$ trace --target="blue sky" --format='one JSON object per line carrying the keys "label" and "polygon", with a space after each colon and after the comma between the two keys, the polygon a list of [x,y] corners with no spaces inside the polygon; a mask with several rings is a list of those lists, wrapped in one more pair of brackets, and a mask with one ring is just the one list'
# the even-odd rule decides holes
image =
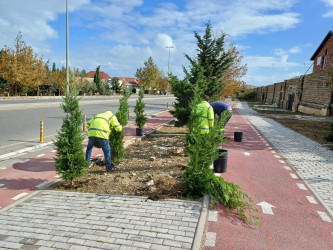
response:
{"label": "blue sky", "polygon": [[[194,37],[194,30],[201,35],[208,20],[212,25],[214,34],[218,35],[222,32],[228,34],[228,42],[235,44],[243,56],[243,64],[247,64],[248,72],[243,79],[248,85],[263,86],[304,74],[312,62],[310,58],[329,31],[333,29],[333,0],[164,0],[69,0],[69,56],[70,66],[93,72],[99,64],[102,70],[111,76],[126,77],[134,77],[137,68],[141,67],[150,55],[159,68],[166,74],[168,69],[168,50],[165,46],[174,46],[170,51],[170,70],[176,75],[183,79],[182,66],[189,66],[184,54],[196,56],[196,41]],[[33,47],[36,53],[60,67],[65,65],[66,53],[66,0],[0,0],[0,49],[6,45],[12,47],[18,32],[22,33],[24,41]]]}

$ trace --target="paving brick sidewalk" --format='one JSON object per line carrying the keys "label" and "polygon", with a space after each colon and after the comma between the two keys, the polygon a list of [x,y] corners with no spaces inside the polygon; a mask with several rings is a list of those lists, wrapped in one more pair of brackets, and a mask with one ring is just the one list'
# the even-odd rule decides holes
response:
{"label": "paving brick sidewalk", "polygon": [[201,202],[175,200],[161,201],[152,201],[142,197],[103,195],[50,191],[42,191],[35,195],[0,214],[0,249],[8,249],[86,249],[190,249],[192,244],[200,214],[201,208]]}
{"label": "paving brick sidewalk", "polygon": [[333,217],[333,152],[325,147],[310,139],[285,127],[271,119],[262,117],[257,114],[257,112],[248,107],[247,103],[241,102],[238,107],[239,111],[257,128],[290,164],[294,167],[298,174],[307,184],[330,213]]}
{"label": "paving brick sidewalk", "polygon": [[[64,192],[56,191],[37,191],[32,190],[32,194],[16,203],[0,210],[0,249],[163,249],[191,249],[197,238],[202,239],[196,235],[202,208],[202,202],[177,200],[155,201],[149,200],[143,197],[106,195]],[[145,133],[148,133],[169,122],[174,118],[166,111],[160,113],[148,120],[145,126]],[[125,146],[138,139],[135,135],[135,124],[129,124],[125,129]],[[94,149],[94,155],[101,153],[99,149]],[[52,158],[52,154],[47,155]]]}

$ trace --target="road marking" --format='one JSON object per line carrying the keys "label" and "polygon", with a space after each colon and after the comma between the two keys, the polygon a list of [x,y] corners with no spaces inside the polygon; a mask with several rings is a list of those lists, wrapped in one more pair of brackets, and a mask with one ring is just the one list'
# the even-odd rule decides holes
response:
{"label": "road marking", "polygon": [[51,150],[53,151],[49,151],[52,152],[57,152],[57,150]]}
{"label": "road marking", "polygon": [[51,182],[45,181],[35,186],[36,188],[40,189],[44,187],[50,183]]}
{"label": "road marking", "polygon": [[285,166],[283,167],[287,170],[291,170],[291,168],[287,166]]}
{"label": "road marking", "polygon": [[298,176],[296,174],[290,173],[290,176],[294,179],[298,179]]}
{"label": "road marking", "polygon": [[14,200],[17,200],[29,194],[24,192],[20,194],[10,199]]}
{"label": "road marking", "polygon": [[215,247],[216,241],[216,233],[212,232],[208,232],[206,233],[205,246],[210,247],[208,246],[212,247]]}
{"label": "road marking", "polygon": [[6,184],[0,184],[0,187],[4,186]]}
{"label": "road marking", "polygon": [[279,160],[280,163],[284,164],[286,162],[283,160]]}
{"label": "road marking", "polygon": [[273,149],[271,148],[273,147],[268,147],[269,150]]}
{"label": "road marking", "polygon": [[276,206],[274,206],[272,205],[264,201],[257,204],[257,205],[261,206],[263,213],[267,214],[274,215],[272,208]]}
{"label": "road marking", "polygon": [[282,158],[278,155],[274,155],[275,158]]}
{"label": "road marking", "polygon": [[248,152],[244,152],[242,153],[246,156],[250,156],[252,154]]}
{"label": "road marking", "polygon": [[313,196],[306,196],[306,197],[310,203],[314,204],[318,204]]}
{"label": "road marking", "polygon": [[320,211],[317,211],[317,212],[323,221],[328,222],[332,222],[331,218],[324,212]]}
{"label": "road marking", "polygon": [[265,146],[269,146],[269,144],[265,144]]}
{"label": "road marking", "polygon": [[24,159],[26,160],[22,160],[21,163],[25,163],[30,161],[30,159]]}
{"label": "road marking", "polygon": [[296,183],[298,187],[302,190],[307,190],[307,189],[304,184],[298,183]]}
{"label": "road marking", "polygon": [[218,211],[212,210],[210,210],[209,213],[208,221],[212,221],[217,222],[218,216]]}
{"label": "road marking", "polygon": [[277,152],[273,150],[270,152],[274,154]]}
{"label": "road marking", "polygon": [[37,155],[37,157],[41,157],[45,155],[46,154],[39,154],[41,155]]}

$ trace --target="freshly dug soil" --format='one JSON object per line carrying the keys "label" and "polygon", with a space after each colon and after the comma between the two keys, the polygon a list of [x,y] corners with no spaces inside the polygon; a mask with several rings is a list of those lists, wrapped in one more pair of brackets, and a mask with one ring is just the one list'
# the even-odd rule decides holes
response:
{"label": "freshly dug soil", "polygon": [[255,110],[262,115],[270,118],[281,124],[286,127],[291,129],[311,139],[323,145],[328,146],[331,144],[333,147],[333,142],[326,141],[326,137],[329,135],[330,129],[330,125],[333,121],[332,117],[322,117],[311,115],[306,115],[302,113],[298,113],[287,111],[262,110],[261,110]]}
{"label": "freshly dug soil", "polygon": [[[117,166],[118,170],[111,172],[106,172],[104,163],[94,164],[87,172],[84,176],[74,180],[73,186],[67,183],[61,182],[55,189],[62,190],[110,194],[126,194],[131,195],[146,196],[150,199],[156,200],[170,198],[185,198],[186,194],[182,184],[183,179],[182,175],[188,163],[188,158],[185,154],[184,150],[185,140],[185,136],[159,137],[147,137],[128,146],[125,153],[125,160]],[[160,130],[164,133],[179,134],[186,130],[185,128],[177,128],[172,123]]]}
{"label": "freshly dug soil", "polygon": [[[185,140],[184,134],[189,132],[187,127],[175,127],[172,123],[164,126],[157,131],[156,134],[173,134],[171,137],[164,136],[158,137],[149,136],[142,140],[128,146],[126,149],[124,162],[118,165],[119,170],[110,173],[106,173],[104,164],[96,164],[88,170],[84,176],[75,180],[73,186],[60,182],[56,189],[61,190],[84,192],[115,194],[123,194],[145,196],[154,200],[172,198],[185,198],[186,194],[182,184],[183,179],[182,175],[188,163],[188,158],[185,154],[184,150]],[[271,118],[285,126],[310,138],[323,145],[331,144],[325,138],[329,133],[331,123],[330,118],[326,119],[314,116],[305,116],[299,113],[293,113],[286,111],[262,110],[257,111],[262,115]],[[181,134],[176,137],[175,134]]]}

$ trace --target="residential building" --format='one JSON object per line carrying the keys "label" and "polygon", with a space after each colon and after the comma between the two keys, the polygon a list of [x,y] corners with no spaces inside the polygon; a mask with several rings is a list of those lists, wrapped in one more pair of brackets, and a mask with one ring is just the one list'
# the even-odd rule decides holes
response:
{"label": "residential building", "polygon": [[313,73],[325,71],[330,70],[333,66],[333,30],[332,30],[328,32],[328,33],[315,52],[310,59],[310,60],[314,61],[313,64]]}

